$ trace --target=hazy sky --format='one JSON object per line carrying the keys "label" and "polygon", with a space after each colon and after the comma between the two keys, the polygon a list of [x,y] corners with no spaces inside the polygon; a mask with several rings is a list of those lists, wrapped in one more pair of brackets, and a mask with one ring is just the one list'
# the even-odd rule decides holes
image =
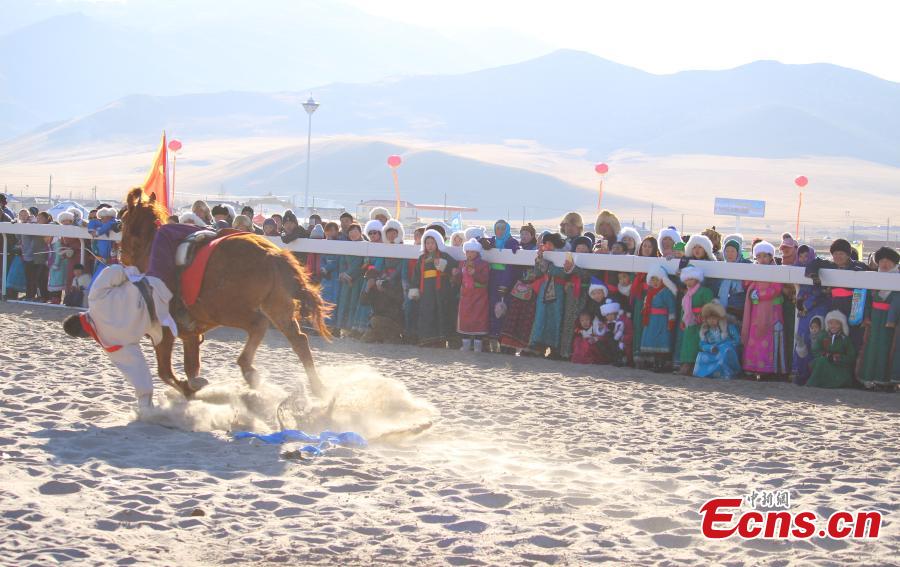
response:
{"label": "hazy sky", "polygon": [[898,30],[900,3],[892,1],[776,0],[737,1],[731,0],[456,0],[449,2],[430,0],[343,0],[365,11],[401,21],[442,29],[501,27],[534,37],[554,48],[564,47],[585,50],[614,61],[657,73],[668,73],[688,69],[718,69],[734,67],[754,60],[773,59],[788,63],[826,62],[857,69],[900,83],[900,34]]}

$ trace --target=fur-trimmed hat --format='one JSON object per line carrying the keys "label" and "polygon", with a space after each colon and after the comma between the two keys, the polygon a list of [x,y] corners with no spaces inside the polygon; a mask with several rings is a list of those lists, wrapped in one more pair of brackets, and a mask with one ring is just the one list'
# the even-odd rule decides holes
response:
{"label": "fur-trimmed hat", "polygon": [[726,319],[726,310],[717,299],[714,299],[702,307],[701,315],[704,319],[710,316],[714,316],[720,319]]}
{"label": "fur-trimmed hat", "polygon": [[192,212],[182,213],[179,217],[179,223],[184,224],[189,224],[200,227],[205,227],[206,224],[199,216]]}
{"label": "fur-trimmed hat", "polygon": [[423,254],[425,251],[425,247],[426,239],[431,238],[435,240],[438,250],[442,252],[446,250],[446,245],[444,241],[443,236],[440,232],[434,229],[428,229],[422,234],[421,245],[421,250]]}
{"label": "fur-trimmed hat", "polygon": [[697,280],[697,281],[702,283],[704,280],[704,275],[702,269],[693,265],[689,265],[682,269],[680,273],[681,280],[684,282],[691,279]]}
{"label": "fur-trimmed hat", "polygon": [[464,244],[466,240],[464,231],[456,231],[451,234],[449,239],[448,239],[451,246],[453,246],[454,239],[458,238],[463,241],[461,242]]}
{"label": "fur-trimmed hat", "polygon": [[600,309],[601,315],[605,316],[613,313],[617,313],[621,311],[621,306],[617,303],[611,299],[606,299],[605,304],[601,305]]}
{"label": "fur-trimmed hat", "polygon": [[583,229],[584,223],[582,216],[576,212],[568,212],[563,218],[560,224],[562,225],[567,224],[573,224]]}
{"label": "fur-trimmed hat", "polygon": [[58,213],[56,221],[60,223],[64,221],[68,221],[73,222],[75,218],[73,213],[67,210],[62,212]]}
{"label": "fur-trimmed hat", "polygon": [[604,235],[600,229],[600,228],[603,223],[609,223],[613,230],[613,234],[618,235],[621,230],[621,225],[619,220],[615,214],[608,210],[602,210],[598,216],[595,223],[595,232],[599,235]]}
{"label": "fur-trimmed hat", "polygon": [[374,219],[378,216],[385,216],[389,219],[393,218],[387,208],[383,207],[375,207],[369,211],[369,219]]}
{"label": "fur-trimmed hat", "polygon": [[325,233],[323,225],[317,224],[310,230],[309,238],[314,239],[325,239]]}
{"label": "fur-trimmed hat", "polygon": [[617,241],[622,242],[624,237],[628,237],[632,239],[635,247],[634,252],[635,254],[639,251],[642,241],[640,234],[635,228],[631,227],[623,227],[619,232],[617,237]]}
{"label": "fur-trimmed hat", "polygon": [[830,320],[836,320],[840,322],[842,327],[843,333],[844,335],[849,336],[849,327],[847,319],[845,315],[841,311],[835,310],[827,313],[825,317],[825,323],[826,327]]}
{"label": "fur-trimmed hat", "polygon": [[760,253],[764,253],[773,256],[775,255],[775,249],[774,245],[766,241],[762,241],[753,246],[753,257],[756,258]]}
{"label": "fur-trimmed hat", "polygon": [[701,234],[709,238],[712,244],[712,248],[713,252],[717,252],[721,250],[722,244],[723,242],[721,233],[717,231],[715,226],[711,227],[703,230]]}
{"label": "fur-trimmed hat", "polygon": [[700,234],[696,234],[691,236],[685,246],[685,256],[694,259],[693,253],[693,249],[698,246],[704,249],[706,256],[705,260],[714,261],[718,261],[713,252],[713,243],[707,236]]}
{"label": "fur-trimmed hat", "polygon": [[894,248],[886,247],[881,247],[875,252],[874,257],[876,263],[883,259],[888,259],[895,264],[900,264],[900,254]]}
{"label": "fur-trimmed hat", "polygon": [[837,251],[842,251],[849,255],[852,253],[852,247],[849,241],[842,238],[838,238],[832,243],[830,247],[830,252],[832,255]]}
{"label": "fur-trimmed hat", "polygon": [[661,249],[662,247],[662,240],[667,237],[673,240],[673,247],[675,243],[682,242],[680,234],[677,229],[673,226],[668,226],[668,227],[661,229],[658,235],[658,241]]}
{"label": "fur-trimmed hat", "polygon": [[592,276],[590,285],[588,291],[590,295],[593,291],[602,290],[607,298],[609,295],[609,291],[607,287],[602,280]]}
{"label": "fur-trimmed hat", "polygon": [[397,231],[397,235],[392,243],[395,244],[404,244],[405,232],[402,223],[395,219],[389,219],[384,225],[382,229],[382,242],[389,242],[386,234],[388,230],[392,229]]}
{"label": "fur-trimmed hat", "polygon": [[465,238],[467,241],[474,238],[479,239],[485,237],[485,227],[481,226],[473,226],[465,229]]}
{"label": "fur-trimmed hat", "polygon": [[471,238],[463,244],[463,248],[464,252],[475,252],[482,253],[484,250],[480,242],[475,238]]}
{"label": "fur-trimmed hat", "polygon": [[368,238],[369,232],[377,232],[383,234],[382,230],[383,228],[382,222],[376,219],[372,219],[366,223],[364,228],[363,235]]}
{"label": "fur-trimmed hat", "polygon": [[660,264],[649,269],[647,275],[647,280],[648,282],[654,277],[658,278],[673,294],[677,294],[677,287],[670,277],[664,265]]}
{"label": "fur-trimmed hat", "polygon": [[117,216],[116,210],[110,207],[106,207],[98,209],[96,214],[98,218],[113,218]]}

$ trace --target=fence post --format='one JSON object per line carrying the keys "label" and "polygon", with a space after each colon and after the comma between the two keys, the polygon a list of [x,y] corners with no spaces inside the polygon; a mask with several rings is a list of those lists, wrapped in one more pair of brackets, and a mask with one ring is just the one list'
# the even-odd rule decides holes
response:
{"label": "fence post", "polygon": [[2,300],[5,301],[7,300],[7,273],[8,243],[9,237],[6,233],[3,236],[3,255],[2,278]]}

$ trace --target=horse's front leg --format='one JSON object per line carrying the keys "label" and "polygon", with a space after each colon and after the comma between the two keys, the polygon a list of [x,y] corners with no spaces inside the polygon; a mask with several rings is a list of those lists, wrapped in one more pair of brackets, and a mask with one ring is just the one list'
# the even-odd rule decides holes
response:
{"label": "horse's front leg", "polygon": [[197,391],[208,385],[208,381],[200,376],[201,361],[200,354],[200,345],[202,341],[202,335],[195,333],[181,335],[184,353],[184,367],[187,378],[187,382],[193,391]]}
{"label": "horse's front leg", "polygon": [[157,361],[157,367],[159,376],[162,381],[182,393],[182,395],[189,399],[193,396],[194,391],[186,381],[178,380],[172,367],[172,354],[175,338],[170,329],[163,327],[163,339],[154,348]]}

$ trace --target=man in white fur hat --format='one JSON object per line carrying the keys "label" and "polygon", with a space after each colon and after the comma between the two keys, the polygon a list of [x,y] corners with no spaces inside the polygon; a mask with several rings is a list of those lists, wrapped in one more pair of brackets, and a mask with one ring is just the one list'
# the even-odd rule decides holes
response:
{"label": "man in white fur hat", "polygon": [[[168,327],[175,336],[179,333],[168,308],[172,295],[166,285],[158,278],[151,276],[142,276],[135,268],[115,264],[108,267],[99,274],[91,286],[88,298],[89,308],[87,312],[70,316],[63,323],[64,330],[72,337],[92,338],[108,355],[113,363],[134,387],[140,412],[152,407],[153,388],[151,371],[141,351],[140,340],[148,335],[155,346],[163,339],[163,326]],[[191,386],[198,390],[206,380],[198,377]]]}

